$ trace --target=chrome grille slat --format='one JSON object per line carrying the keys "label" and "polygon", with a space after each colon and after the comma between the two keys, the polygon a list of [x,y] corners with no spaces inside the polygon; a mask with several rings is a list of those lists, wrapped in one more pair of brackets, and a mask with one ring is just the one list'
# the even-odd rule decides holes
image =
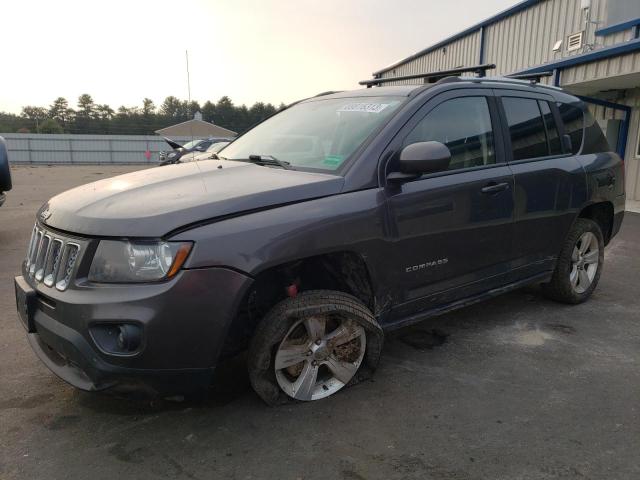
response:
{"label": "chrome grille slat", "polygon": [[27,263],[27,267],[29,266],[31,262],[31,258],[37,234],[38,229],[34,226],[30,240],[29,245],[27,252],[27,257],[26,259]]}
{"label": "chrome grille slat", "polygon": [[49,248],[51,244],[51,236],[47,234],[44,234],[41,243],[35,265],[35,279],[38,281],[42,281],[44,273],[44,268],[47,257],[49,253]]}
{"label": "chrome grille slat", "polygon": [[57,289],[62,291],[66,289],[70,283],[75,265],[80,249],[79,245],[71,242],[69,242],[65,247],[57,278],[56,287]]}
{"label": "chrome grille slat", "polygon": [[31,238],[27,252],[25,267],[28,276],[38,282],[43,282],[46,287],[54,287],[62,291],[68,288],[73,278],[81,248],[80,244],[59,236],[40,227],[36,224],[33,229]]}
{"label": "chrome grille slat", "polygon": [[53,286],[57,274],[64,245],[64,242],[60,239],[55,238],[51,243],[50,252],[45,263],[44,274],[44,284],[49,287]]}
{"label": "chrome grille slat", "polygon": [[33,276],[35,272],[36,260],[38,256],[40,249],[43,236],[43,230],[37,230],[36,237],[33,250],[29,264],[29,276]]}

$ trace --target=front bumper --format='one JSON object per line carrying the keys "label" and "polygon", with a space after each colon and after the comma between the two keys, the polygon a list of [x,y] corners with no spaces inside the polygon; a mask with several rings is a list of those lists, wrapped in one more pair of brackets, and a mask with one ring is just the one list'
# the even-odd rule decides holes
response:
{"label": "front bumper", "polygon": [[[162,394],[191,392],[208,386],[230,324],[234,318],[239,304],[251,282],[251,278],[223,267],[182,271],[172,281],[154,284],[85,286],[72,288],[63,292],[16,277],[16,289],[27,285],[34,290],[28,337],[31,346],[42,362],[58,376],[79,389],[91,391],[111,389],[116,390],[145,389]],[[142,327],[142,345],[134,355],[113,354],[103,350],[95,341],[90,330],[91,326],[106,323],[134,323]]]}

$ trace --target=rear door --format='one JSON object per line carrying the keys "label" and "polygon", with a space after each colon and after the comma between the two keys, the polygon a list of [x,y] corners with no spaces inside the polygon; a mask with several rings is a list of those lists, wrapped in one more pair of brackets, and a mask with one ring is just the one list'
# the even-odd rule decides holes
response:
{"label": "rear door", "polygon": [[564,152],[560,138],[560,119],[554,99],[549,95],[532,92],[496,90],[503,123],[506,127],[505,144],[507,159],[515,178],[515,220],[513,242],[513,281],[552,269],[562,243],[575,214],[571,199],[583,196],[584,184],[584,173],[580,164],[571,152]]}
{"label": "rear door", "polygon": [[399,317],[466,297],[500,284],[508,268],[512,238],[513,200],[513,176],[505,161],[499,117],[491,89],[477,89],[447,91],[427,102],[396,137],[392,148],[396,152],[386,171],[396,171],[394,164],[402,147],[417,142],[438,140],[448,146],[453,157],[448,171],[426,175],[401,185],[387,185],[385,192],[394,239],[393,252],[397,303],[394,316]]}

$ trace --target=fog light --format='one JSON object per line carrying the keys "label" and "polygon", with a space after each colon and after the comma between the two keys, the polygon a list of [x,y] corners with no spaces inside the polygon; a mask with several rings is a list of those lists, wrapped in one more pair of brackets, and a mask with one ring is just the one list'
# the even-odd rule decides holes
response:
{"label": "fog light", "polygon": [[129,324],[119,325],[119,330],[117,338],[117,346],[120,351],[127,352],[131,352],[136,351],[140,344],[140,329],[136,326]]}
{"label": "fog light", "polygon": [[142,330],[141,326],[134,324],[103,323],[90,326],[90,332],[93,339],[97,346],[103,351],[108,354],[125,355],[134,353],[138,351],[142,343]]}

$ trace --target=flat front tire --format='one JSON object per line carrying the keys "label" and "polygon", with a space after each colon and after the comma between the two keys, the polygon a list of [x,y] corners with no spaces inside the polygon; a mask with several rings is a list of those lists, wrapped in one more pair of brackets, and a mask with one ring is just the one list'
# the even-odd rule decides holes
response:
{"label": "flat front tire", "polygon": [[316,290],[304,292],[293,298],[288,298],[275,305],[260,323],[250,342],[248,360],[249,378],[254,389],[265,402],[271,405],[281,404],[291,400],[306,401],[318,400],[332,395],[346,386],[353,384],[369,376],[377,365],[382,344],[382,332],[368,308],[355,297],[341,292]]}

